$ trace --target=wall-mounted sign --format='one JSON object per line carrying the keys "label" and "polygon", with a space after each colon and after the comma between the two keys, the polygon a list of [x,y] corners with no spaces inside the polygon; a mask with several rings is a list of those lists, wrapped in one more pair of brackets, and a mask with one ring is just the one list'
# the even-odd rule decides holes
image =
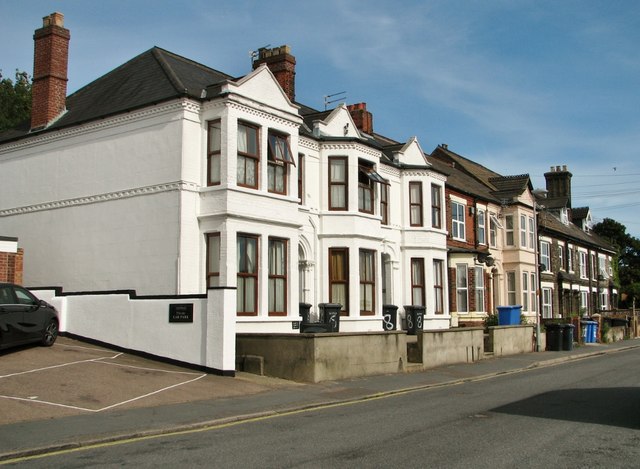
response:
{"label": "wall-mounted sign", "polygon": [[169,304],[169,323],[193,323],[193,303],[187,303],[185,304]]}
{"label": "wall-mounted sign", "polygon": [[300,329],[300,321],[292,321],[292,328],[293,330],[297,330]]}

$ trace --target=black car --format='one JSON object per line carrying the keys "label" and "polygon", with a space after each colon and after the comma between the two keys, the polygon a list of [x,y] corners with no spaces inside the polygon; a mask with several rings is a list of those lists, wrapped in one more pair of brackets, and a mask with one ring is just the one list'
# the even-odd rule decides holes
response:
{"label": "black car", "polygon": [[57,311],[54,307],[39,299],[26,289],[17,285],[5,283],[0,283],[0,349],[33,342],[39,342],[45,346],[52,346],[57,339],[59,322]]}

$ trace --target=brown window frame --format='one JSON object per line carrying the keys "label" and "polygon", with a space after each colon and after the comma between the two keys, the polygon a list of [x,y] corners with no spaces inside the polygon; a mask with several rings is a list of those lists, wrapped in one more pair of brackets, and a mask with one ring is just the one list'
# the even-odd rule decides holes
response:
{"label": "brown window frame", "polygon": [[[238,316],[257,316],[258,306],[259,301],[258,294],[259,289],[258,287],[260,268],[260,238],[258,235],[242,233],[238,233],[236,244],[242,238],[255,240],[256,247],[255,252],[255,268],[253,273],[245,272],[241,272],[240,266],[241,261],[237,258],[238,270],[237,274],[238,284],[242,281],[244,283],[246,278],[254,278],[254,310],[252,311],[240,310],[240,306],[239,301],[236,308]],[[243,301],[245,307],[246,305],[246,297]],[[238,252],[237,257],[241,254]]]}
{"label": "brown window frame", "polygon": [[[268,167],[267,184],[268,192],[283,195],[287,195],[288,189],[289,165],[296,166],[291,151],[289,140],[289,136],[281,133],[270,130],[268,133],[268,140],[267,161]],[[276,190],[276,175],[281,171],[282,185],[282,191]]]}
{"label": "brown window frame", "polygon": [[434,314],[444,314],[444,261],[441,259],[434,259],[433,262],[434,288]]}
{"label": "brown window frame", "polygon": [[[268,316],[286,316],[288,312],[287,308],[288,298],[288,240],[283,238],[269,237],[268,240],[268,308]],[[283,244],[284,266],[284,272],[281,274],[276,274],[272,273],[272,243],[276,243],[275,242]],[[283,294],[284,298],[284,309],[279,311],[277,310],[272,310],[272,280],[275,281],[280,280],[284,280],[284,290]]]}
{"label": "brown window frame", "polygon": [[[360,294],[360,315],[362,316],[375,315],[376,307],[376,256],[377,254],[375,250],[361,249],[359,251],[359,272]],[[366,295],[363,295],[363,288],[366,292],[366,286],[371,286],[371,299],[370,297],[371,306],[370,310],[363,309],[367,299]],[[363,265],[363,255],[369,256],[370,266],[370,278],[366,278],[366,266]],[[365,274],[363,277],[363,267],[365,267]]]}
{"label": "brown window frame", "polygon": [[[206,250],[207,254],[206,261],[206,282],[207,288],[215,287],[219,286],[220,269],[220,241],[221,243],[220,232],[214,233],[206,233]],[[218,271],[212,271],[211,260],[211,251],[210,253],[211,245],[211,240],[217,237],[218,243],[218,251],[217,255],[218,259]],[[218,285],[212,285],[212,279],[217,279]]]}
{"label": "brown window frame", "polygon": [[[329,248],[329,302],[335,304],[336,300],[333,296],[333,285],[344,285],[344,293],[345,303],[349,302],[349,248]],[[334,270],[332,267],[334,254],[341,254],[343,263],[342,268],[344,274],[344,278],[336,279],[334,276]],[[340,314],[345,316],[349,316],[349,311],[348,304],[343,304]]]}
{"label": "brown window frame", "polygon": [[380,208],[381,222],[384,226],[389,224],[389,185],[383,183],[380,187]]}
{"label": "brown window frame", "polygon": [[[411,227],[423,227],[423,202],[422,181],[409,181],[409,219]],[[417,186],[418,190],[418,202],[412,200],[412,195],[413,193],[412,188]],[[416,223],[413,216],[414,210],[413,212],[414,207],[418,208],[419,219]]]}
{"label": "brown window frame", "polygon": [[[222,137],[221,120],[219,119],[208,122],[207,133],[207,186],[219,185],[221,183],[221,145]],[[212,128],[217,128],[219,132],[219,137],[218,139],[220,146],[219,148],[213,150],[211,149],[212,141]],[[212,180],[211,176],[214,159],[217,159],[219,178],[217,181]]]}
{"label": "brown window frame", "polygon": [[[416,306],[426,306],[426,292],[425,290],[426,286],[425,269],[424,258],[411,258],[410,268],[411,270],[410,274],[411,282],[411,304]],[[415,297],[414,292],[417,288],[421,290],[420,298],[421,296],[421,304],[417,305],[413,302]],[[417,265],[419,267],[419,271],[422,278],[420,279],[422,283],[417,283],[414,274],[414,265]]]}
{"label": "brown window frame", "polygon": [[249,163],[254,166],[255,180],[255,184],[253,185],[237,180],[237,186],[255,189],[257,189],[259,185],[260,175],[260,127],[256,125],[243,121],[238,121],[238,128],[242,126],[256,130],[256,154],[240,151],[238,148],[237,155],[238,155],[237,162],[238,169],[242,160],[245,167],[245,182],[247,173],[246,168]]}
{"label": "brown window frame", "polygon": [[[328,158],[328,177],[329,195],[328,193],[329,201],[329,210],[336,211],[347,211],[349,204],[349,180],[348,161],[348,157],[338,156],[333,156]],[[338,161],[344,161],[344,181],[333,182],[331,175],[332,163]],[[332,199],[332,189],[334,186],[343,187],[344,193],[344,206],[334,206]]]}
{"label": "brown window frame", "polygon": [[[373,170],[373,165],[365,165],[360,162],[358,170],[358,211],[363,213],[374,214],[374,181],[368,176],[369,172]],[[367,204],[371,209],[366,209]]]}
{"label": "brown window frame", "polygon": [[303,154],[299,154],[298,157],[298,202],[300,205],[304,205],[304,179],[305,163],[305,159]]}
{"label": "brown window frame", "polygon": [[442,227],[442,186],[431,184],[431,194],[432,216],[432,227],[439,229]]}

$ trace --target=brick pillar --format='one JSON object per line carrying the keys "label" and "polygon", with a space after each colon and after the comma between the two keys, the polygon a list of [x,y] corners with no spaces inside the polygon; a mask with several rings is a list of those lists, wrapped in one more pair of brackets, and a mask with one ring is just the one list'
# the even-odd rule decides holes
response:
{"label": "brick pillar", "polygon": [[67,85],[68,48],[71,32],[63,27],[65,17],[60,13],[53,13],[43,19],[43,27],[34,32],[34,64],[32,92],[31,128],[36,129],[44,127],[57,117],[65,110]]}

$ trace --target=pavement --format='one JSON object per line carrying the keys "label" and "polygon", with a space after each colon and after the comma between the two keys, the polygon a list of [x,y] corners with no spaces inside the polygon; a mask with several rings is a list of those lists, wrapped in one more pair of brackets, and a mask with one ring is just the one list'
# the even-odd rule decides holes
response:
{"label": "pavement", "polygon": [[[95,407],[68,406],[35,399],[16,399],[0,394],[0,464],[30,456],[114,442],[203,429],[281,414],[445,386],[490,378],[636,348],[640,347],[639,338],[608,344],[587,344],[568,351],[544,351],[482,360],[474,363],[445,366],[421,372],[385,375],[312,384],[304,384],[238,372],[234,378],[199,374],[192,371],[155,363],[154,368],[129,361],[135,358],[124,358],[126,362],[112,368],[129,372],[143,370],[145,381],[152,381],[161,370],[174,380],[180,375],[180,382],[167,385],[163,380],[160,391],[142,392],[142,398],[104,402],[97,398]],[[123,360],[123,356],[102,351],[104,356],[81,362],[93,365],[112,359]],[[70,341],[60,346],[61,353],[72,351],[74,347],[81,348]],[[38,374],[16,374],[23,379],[38,380]],[[79,391],[78,398],[88,400],[85,391]],[[105,383],[91,383],[94,388],[106,387]],[[51,407],[56,408],[59,413],[43,412]],[[72,386],[82,388],[82,379]],[[75,371],[85,375],[87,367]],[[13,375],[0,373],[0,378]],[[25,387],[25,380],[17,386]],[[17,355],[22,363],[25,357]],[[72,369],[80,362],[75,360]],[[118,404],[103,405],[109,402]]]}

